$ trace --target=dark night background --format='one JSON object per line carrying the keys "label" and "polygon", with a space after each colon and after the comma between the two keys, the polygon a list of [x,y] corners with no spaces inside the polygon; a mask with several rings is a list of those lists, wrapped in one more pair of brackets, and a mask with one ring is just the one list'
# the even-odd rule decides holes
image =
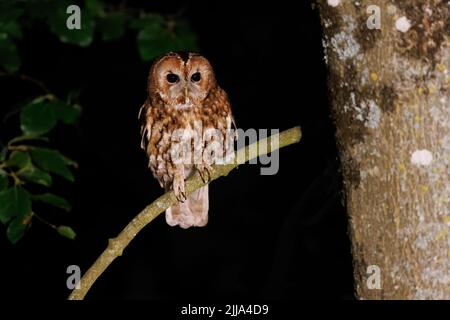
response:
{"label": "dark night background", "polygon": [[[162,215],[142,231],[124,252],[99,279],[88,294],[89,299],[117,298],[161,299],[280,298],[312,298],[353,299],[352,264],[345,211],[341,203],[341,181],[333,128],[327,100],[326,71],[321,44],[321,31],[317,15],[308,2],[196,2],[176,3],[165,1],[143,4],[138,1],[128,1],[128,5],[166,14],[174,13],[184,7],[183,16],[189,20],[198,36],[200,51],[212,62],[219,84],[229,93],[238,128],[278,128],[282,130],[301,124],[303,135],[301,143],[280,150],[280,170],[276,176],[260,176],[258,165],[243,165],[226,177],[213,182],[210,187],[210,221],[206,228],[183,229],[168,227]],[[64,96],[72,88],[81,88],[80,102],[84,112],[76,128],[58,128],[50,137],[60,150],[79,162],[75,184],[56,183],[56,189],[74,205],[68,222],[79,234],[75,241],[64,239],[37,221],[23,239],[13,246],[6,240],[4,227],[0,226],[0,251],[1,291],[13,299],[45,298],[62,300],[68,296],[66,267],[73,264],[79,265],[83,273],[106,247],[107,239],[117,235],[136,214],[163,192],[147,168],[145,155],[141,149],[137,113],[146,97],[146,81],[150,63],[143,63],[136,48],[135,36],[129,35],[116,42],[104,43],[95,41],[88,49],[62,44],[42,28],[24,34],[22,71],[42,80],[54,92]],[[1,118],[17,103],[17,98],[39,94],[35,86],[2,77],[0,83],[4,105],[0,107]],[[18,130],[18,116],[14,115],[0,127],[2,139]]]}

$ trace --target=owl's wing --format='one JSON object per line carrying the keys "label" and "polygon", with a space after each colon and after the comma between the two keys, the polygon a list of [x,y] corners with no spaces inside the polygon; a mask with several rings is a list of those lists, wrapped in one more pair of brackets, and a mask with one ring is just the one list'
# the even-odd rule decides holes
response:
{"label": "owl's wing", "polygon": [[167,146],[171,146],[167,142],[165,135],[162,131],[164,129],[165,121],[170,118],[166,118],[162,120],[161,115],[156,111],[159,109],[155,108],[148,99],[142,106],[139,112],[138,116],[141,126],[140,130],[141,132],[141,147],[147,154],[149,160],[148,165],[154,176],[158,181],[162,187],[167,187],[167,184],[171,181],[170,174],[171,167],[168,163],[164,153],[167,149],[157,147],[162,141]]}
{"label": "owl's wing", "polygon": [[[232,128],[235,132],[237,131],[237,127],[236,125],[235,118],[232,112],[231,103],[230,104],[229,99],[227,99],[227,104],[229,112],[229,116],[231,120]],[[237,137],[235,134],[235,139],[237,139]]]}
{"label": "owl's wing", "polygon": [[210,95],[210,98],[206,100],[205,107],[210,108],[216,111],[210,116],[214,117],[215,127],[223,127],[227,128],[227,127],[231,129],[232,124],[234,131],[236,128],[235,120],[233,115],[230,101],[226,92],[222,88],[218,87],[212,91]]}
{"label": "owl's wing", "polygon": [[237,129],[232,111],[231,104],[227,94],[222,88],[218,88],[217,96],[218,106],[220,108],[219,113],[220,116],[218,117],[219,125],[225,138],[224,141],[224,147],[225,162],[230,163],[234,158],[234,143],[237,139]]}
{"label": "owl's wing", "polygon": [[138,118],[139,119],[141,128],[140,127],[141,137],[141,148],[145,150],[147,150],[149,140],[150,140],[152,125],[152,119],[148,117],[148,112],[151,107],[147,99],[142,106],[139,111]]}

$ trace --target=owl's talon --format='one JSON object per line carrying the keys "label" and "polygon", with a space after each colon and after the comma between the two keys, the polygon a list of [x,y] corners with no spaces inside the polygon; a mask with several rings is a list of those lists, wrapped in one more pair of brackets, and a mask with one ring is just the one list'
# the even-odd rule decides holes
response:
{"label": "owl's talon", "polygon": [[[205,184],[210,182],[211,180],[211,176],[210,167],[208,166],[203,166],[203,165],[197,168],[200,176],[202,180]],[[205,172],[207,174],[205,175]]]}
{"label": "owl's talon", "polygon": [[204,177],[204,172],[200,171],[199,170],[199,174],[201,179],[204,184],[208,183],[207,182]]}
{"label": "owl's talon", "polygon": [[172,189],[177,200],[177,201],[181,203],[187,200],[186,194],[185,193],[185,189],[184,180],[175,179],[173,183],[173,185]]}
{"label": "owl's talon", "polygon": [[[205,166],[202,171],[201,176],[204,183],[209,183],[211,180],[211,173],[208,167]],[[204,180],[204,175],[206,171],[207,178],[205,179]]]}
{"label": "owl's talon", "polygon": [[181,203],[185,202],[187,199],[186,194],[184,192],[180,191],[179,191],[175,193],[175,197],[178,202]]}
{"label": "owl's talon", "polygon": [[211,173],[208,167],[205,167],[205,169],[208,175],[207,182],[209,183],[211,180]]}
{"label": "owl's talon", "polygon": [[186,200],[186,196],[184,192],[184,191],[180,190],[182,189],[180,187],[175,193],[176,199],[177,197],[178,202],[184,202]]}

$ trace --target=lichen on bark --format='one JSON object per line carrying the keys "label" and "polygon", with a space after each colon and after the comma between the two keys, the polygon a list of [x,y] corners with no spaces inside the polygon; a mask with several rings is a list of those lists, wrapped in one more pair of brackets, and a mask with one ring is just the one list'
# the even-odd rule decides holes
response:
{"label": "lichen on bark", "polygon": [[[329,83],[330,101],[335,122],[337,142],[340,151],[353,252],[356,289],[358,298],[415,299],[449,299],[450,241],[449,233],[450,209],[450,106],[448,91],[450,81],[449,8],[447,1],[433,0],[392,1],[386,0],[356,1],[344,0],[334,7],[324,0],[317,2],[323,29],[324,52],[329,69]],[[378,5],[381,13],[381,30],[367,28],[365,23],[369,16],[365,9],[370,5]],[[367,285],[367,268],[370,264],[381,267],[381,289],[370,289]],[[412,154],[419,150],[429,151],[432,160],[419,164],[411,160]]]}

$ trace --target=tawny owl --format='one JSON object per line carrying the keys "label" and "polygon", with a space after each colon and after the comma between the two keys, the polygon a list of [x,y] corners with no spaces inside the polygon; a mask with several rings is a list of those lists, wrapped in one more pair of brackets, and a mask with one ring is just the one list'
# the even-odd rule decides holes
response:
{"label": "tawny owl", "polygon": [[139,113],[142,139],[141,146],[146,152],[149,158],[149,166],[154,176],[165,190],[173,190],[178,200],[177,204],[166,210],[166,222],[172,226],[178,225],[183,228],[194,226],[205,226],[208,221],[208,211],[209,205],[208,184],[186,198],[185,191],[185,182],[197,169],[204,181],[209,180],[209,171],[213,163],[225,163],[233,160],[235,135],[232,127],[234,123],[229,100],[226,93],[218,86],[212,66],[206,58],[196,53],[175,53],[171,52],[158,59],[151,67],[148,79],[148,96]]}

